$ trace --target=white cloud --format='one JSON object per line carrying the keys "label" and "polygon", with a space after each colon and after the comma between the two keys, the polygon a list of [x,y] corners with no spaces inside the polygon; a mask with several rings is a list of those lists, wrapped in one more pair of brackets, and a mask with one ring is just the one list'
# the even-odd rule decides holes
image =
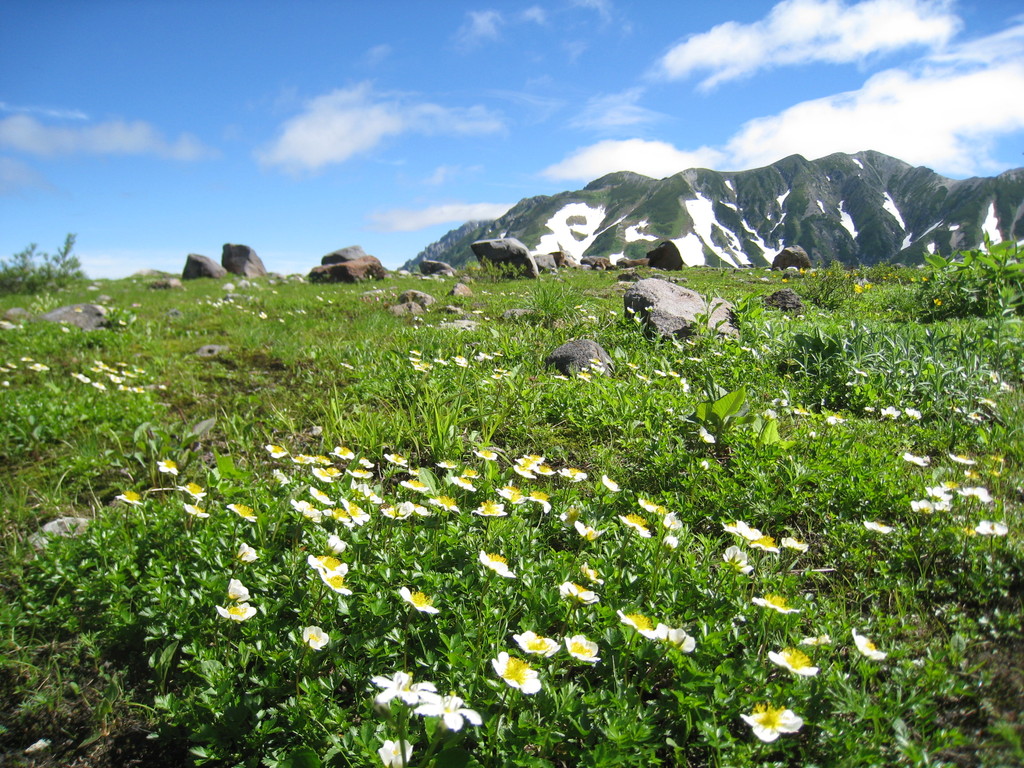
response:
{"label": "white cloud", "polygon": [[682,79],[699,72],[710,73],[700,84],[701,90],[708,90],[726,81],[750,75],[761,69],[814,62],[845,63],[862,61],[874,54],[891,52],[910,46],[942,47],[960,27],[960,19],[949,11],[950,3],[946,0],[866,0],[852,5],[836,0],[784,0],[774,7],[765,18],[749,24],[725,22],[704,33],[692,35],[669,50],[658,63],[656,74],[671,79]]}
{"label": "white cloud", "polygon": [[498,132],[504,128],[501,118],[482,107],[451,108],[429,103],[412,103],[400,95],[376,95],[368,82],[346,89],[338,89],[310,100],[302,113],[285,122],[277,139],[269,146],[257,152],[258,159],[266,166],[276,166],[290,172],[315,171],[327,165],[344,162],[357,154],[371,150],[387,138],[410,132],[424,134],[470,135]]}
{"label": "white cloud", "polygon": [[662,118],[661,114],[636,104],[644,94],[644,88],[636,87],[620,93],[599,95],[591,98],[581,113],[570,122],[572,126],[600,130],[613,130],[656,121]]}
{"label": "white cloud", "polygon": [[459,30],[456,36],[457,41],[462,45],[468,47],[474,47],[485,41],[498,39],[500,35],[500,28],[505,22],[500,12],[493,10],[471,11],[467,14],[469,18]]}
{"label": "white cloud", "polygon": [[522,12],[521,17],[524,21],[533,22],[542,25],[546,24],[547,20],[547,12],[541,6],[531,6]]}
{"label": "white cloud", "polygon": [[448,203],[431,206],[421,209],[392,209],[371,214],[370,218],[378,230],[388,232],[405,232],[421,230],[435,225],[448,223],[459,224],[469,221],[491,220],[500,217],[511,208],[511,204],[473,203]]}
{"label": "white cloud", "polygon": [[749,121],[728,141],[725,150],[734,168],[745,168],[765,164],[795,152],[813,158],[833,153],[875,149],[913,164],[930,166],[946,173],[965,175],[995,168],[988,152],[997,136],[1024,129],[1024,100],[1009,98],[1008,94],[1024,93],[1024,64],[1018,56],[1017,61],[974,71],[927,71],[918,75],[894,68],[871,77],[859,90],[797,104],[778,114]]}
{"label": "white cloud", "polygon": [[721,153],[706,146],[694,151],[683,151],[666,142],[637,139],[622,140],[606,140],[578,150],[560,162],[543,170],[542,175],[551,180],[563,180],[590,181],[608,173],[620,171],[630,171],[654,178],[663,178],[692,167],[715,167],[721,160]]}
{"label": "white cloud", "polygon": [[17,114],[0,121],[0,146],[36,155],[49,156],[73,154],[130,155],[153,154],[171,159],[189,161],[204,158],[215,153],[189,134],[183,134],[173,141],[168,141],[151,125],[143,121],[128,122],[117,120],[90,125],[69,127],[45,125],[27,114]]}
{"label": "white cloud", "polygon": [[39,173],[34,169],[20,161],[9,157],[0,157],[0,196],[7,196],[14,195],[29,189],[52,189],[50,183]]}

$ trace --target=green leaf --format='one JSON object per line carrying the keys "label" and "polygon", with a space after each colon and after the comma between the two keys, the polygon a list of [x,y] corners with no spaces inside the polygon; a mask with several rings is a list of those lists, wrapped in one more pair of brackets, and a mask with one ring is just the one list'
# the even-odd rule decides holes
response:
{"label": "green leaf", "polygon": [[745,384],[732,392],[728,393],[718,400],[712,406],[712,413],[723,423],[731,417],[740,412],[746,397]]}
{"label": "green leaf", "polygon": [[279,768],[320,768],[322,763],[315,751],[308,747],[301,747],[294,750],[283,760],[279,764]]}

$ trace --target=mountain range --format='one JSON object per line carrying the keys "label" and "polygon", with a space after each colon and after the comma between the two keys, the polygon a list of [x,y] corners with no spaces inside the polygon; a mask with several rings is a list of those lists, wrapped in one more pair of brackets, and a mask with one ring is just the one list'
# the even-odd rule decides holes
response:
{"label": "mountain range", "polygon": [[688,266],[743,267],[769,265],[777,252],[787,246],[803,246],[815,264],[868,265],[889,262],[920,264],[927,253],[947,254],[981,245],[985,241],[1024,240],[1024,167],[991,177],[954,180],[872,150],[851,154],[837,153],[812,161],[795,154],[762,168],[732,172],[693,168],[659,180],[630,172],[611,173],[579,190],[523,199],[497,220],[466,223],[430,245],[402,267],[410,270],[425,259],[443,261],[459,268],[475,260],[469,246],[476,240],[515,236],[535,253],[561,252],[578,259],[602,256],[611,260],[642,258],[661,241],[673,240]]}

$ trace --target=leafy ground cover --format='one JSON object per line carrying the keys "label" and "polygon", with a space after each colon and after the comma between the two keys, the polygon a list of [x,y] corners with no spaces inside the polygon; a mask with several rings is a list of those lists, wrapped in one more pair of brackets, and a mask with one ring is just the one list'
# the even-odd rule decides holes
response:
{"label": "leafy ground cover", "polygon": [[[375,286],[328,286],[263,280],[227,299],[218,281],[189,281],[181,291],[152,291],[140,279],[87,283],[36,297],[4,296],[0,304],[38,311],[107,294],[115,325],[98,333],[34,322],[0,330],[2,465],[0,762],[11,765],[474,766],[1015,765],[1024,760],[1021,499],[1021,385],[1024,363],[1014,254],[997,250],[990,267],[978,253],[969,265],[804,274],[692,269],[687,286],[737,303],[740,339],[652,340],[624,311],[614,273],[572,273],[528,283],[478,275],[471,298],[448,297],[452,281],[397,277]],[[572,338],[594,338],[609,352],[615,367],[562,378],[542,365],[550,350]],[[385,309],[407,287],[425,291],[480,321],[477,330],[446,329],[443,310],[401,319]],[[64,514],[92,520],[83,533],[36,549],[28,539],[42,523]],[[797,318],[763,309],[761,296],[792,287],[809,302]],[[998,269],[1000,285],[979,299],[984,269]],[[207,343],[228,347],[213,358],[193,354]],[[520,319],[501,319],[510,307],[532,310]]]}

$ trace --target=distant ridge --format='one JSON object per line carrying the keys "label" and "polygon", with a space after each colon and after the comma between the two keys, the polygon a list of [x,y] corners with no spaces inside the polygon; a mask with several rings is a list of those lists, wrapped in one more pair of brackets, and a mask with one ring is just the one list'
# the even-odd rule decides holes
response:
{"label": "distant ridge", "polygon": [[462,266],[475,260],[468,245],[475,240],[515,236],[538,254],[561,250],[576,257],[641,258],[662,239],[675,241],[687,265],[730,267],[765,266],[785,245],[801,245],[817,265],[837,261],[850,265],[889,262],[920,264],[927,253],[945,254],[981,245],[986,235],[993,241],[1024,240],[1024,167],[994,177],[953,180],[873,150],[851,154],[837,153],[812,161],[795,154],[761,168],[735,172],[692,169],[658,180],[630,172],[609,173],[580,190],[523,199],[498,220],[468,223],[446,234],[403,266],[410,270],[425,258]]}

